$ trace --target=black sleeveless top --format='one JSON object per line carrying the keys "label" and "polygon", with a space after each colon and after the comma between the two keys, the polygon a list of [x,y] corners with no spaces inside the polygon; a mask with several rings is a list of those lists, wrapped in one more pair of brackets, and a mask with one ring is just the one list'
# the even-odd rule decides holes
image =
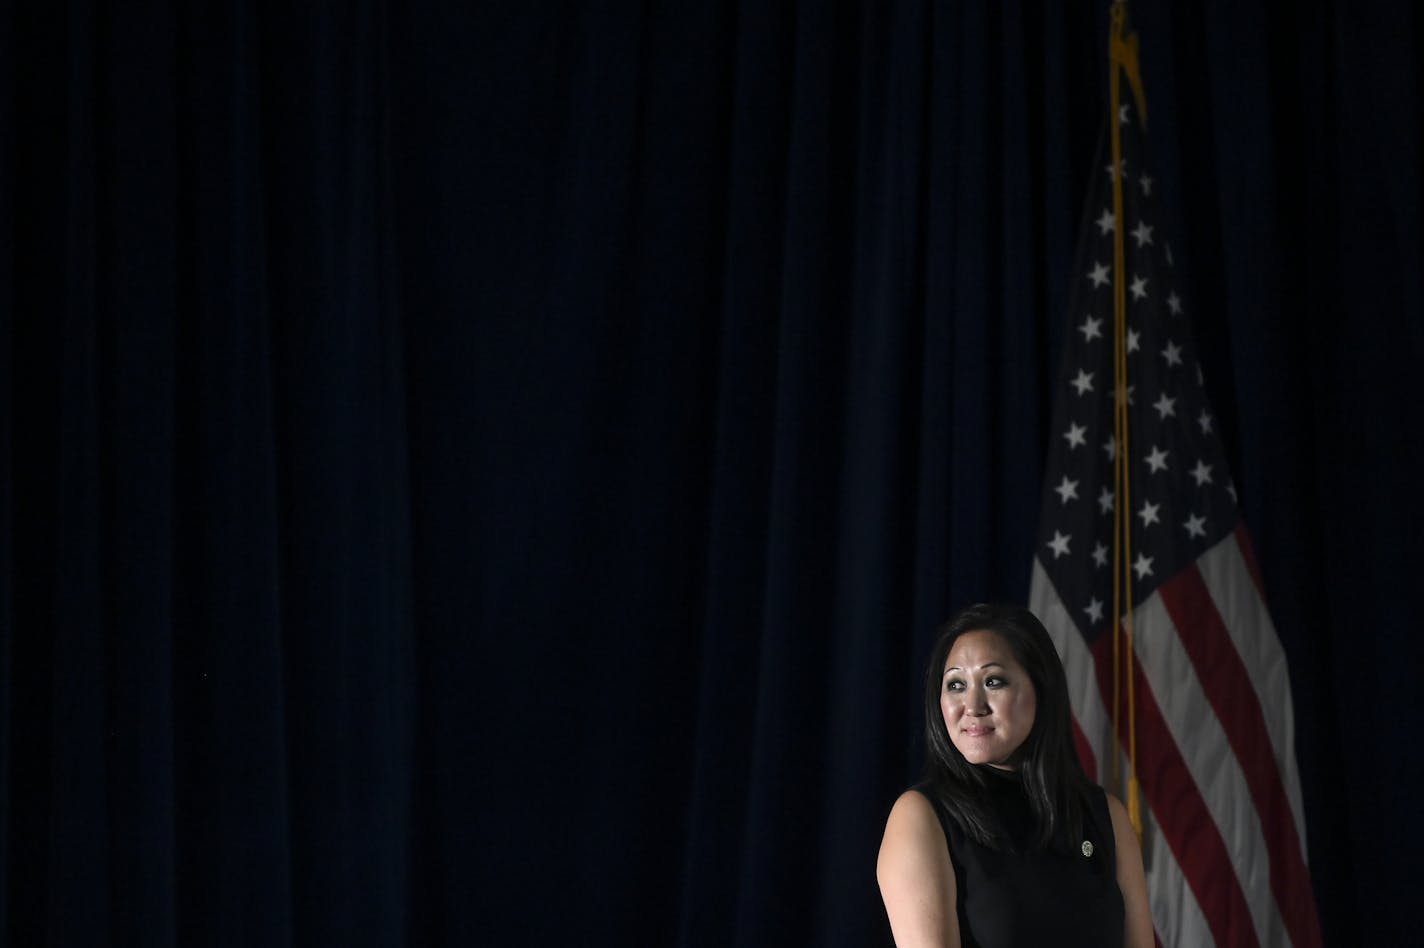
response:
{"label": "black sleeveless top", "polygon": [[1053,946],[1057,948],[1121,948],[1123,941],[1124,906],[1115,876],[1115,843],[1106,797],[1101,788],[1092,787],[1090,808],[1085,815],[1082,839],[1068,853],[1037,848],[1034,812],[1016,774],[986,767],[994,814],[1012,842],[1013,850],[996,850],[977,843],[962,831],[926,784],[916,788],[932,802],[945,834],[956,879],[957,912],[963,948],[1009,948]]}

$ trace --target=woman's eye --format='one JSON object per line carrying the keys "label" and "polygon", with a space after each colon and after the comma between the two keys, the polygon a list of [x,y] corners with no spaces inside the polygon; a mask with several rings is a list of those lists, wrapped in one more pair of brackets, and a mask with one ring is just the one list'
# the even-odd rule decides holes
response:
{"label": "woman's eye", "polygon": [[986,687],[993,688],[1001,687],[1006,684],[1005,680],[997,676],[993,676],[985,680]]}
{"label": "woman's eye", "polygon": [[959,692],[964,690],[964,685],[961,681],[953,680],[946,684],[946,691],[951,692]]}

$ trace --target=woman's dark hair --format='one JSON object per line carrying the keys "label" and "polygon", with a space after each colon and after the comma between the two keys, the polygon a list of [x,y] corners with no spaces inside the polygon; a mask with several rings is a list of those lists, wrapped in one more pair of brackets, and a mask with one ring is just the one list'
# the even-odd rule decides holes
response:
{"label": "woman's dark hair", "polygon": [[1008,604],[976,604],[963,609],[942,625],[925,675],[926,783],[967,835],[990,848],[1009,847],[988,805],[986,777],[978,765],[970,764],[953,744],[942,716],[940,698],[945,664],[956,639],[971,631],[989,631],[1003,639],[1032,681],[1037,702],[1032,728],[1015,755],[1016,772],[1035,814],[1038,827],[1037,844],[1042,847],[1067,848],[1081,837],[1090,784],[1076,755],[1071,732],[1071,712],[1064,669],[1048,631],[1028,609]]}

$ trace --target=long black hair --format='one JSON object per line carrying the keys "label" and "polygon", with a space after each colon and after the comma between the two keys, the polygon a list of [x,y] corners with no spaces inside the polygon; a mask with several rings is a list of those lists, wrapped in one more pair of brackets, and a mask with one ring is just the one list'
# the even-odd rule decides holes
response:
{"label": "long black hair", "polygon": [[943,624],[926,672],[925,687],[926,764],[924,782],[969,837],[992,848],[1010,847],[988,805],[986,776],[979,767],[966,761],[949,736],[939,702],[945,664],[956,639],[970,631],[989,631],[1003,639],[1032,681],[1037,701],[1032,729],[1016,753],[1016,775],[1024,789],[1038,822],[1037,844],[1043,848],[1068,849],[1081,837],[1091,785],[1076,755],[1071,732],[1071,712],[1064,669],[1046,628],[1028,609],[1008,604],[976,604],[963,609]]}

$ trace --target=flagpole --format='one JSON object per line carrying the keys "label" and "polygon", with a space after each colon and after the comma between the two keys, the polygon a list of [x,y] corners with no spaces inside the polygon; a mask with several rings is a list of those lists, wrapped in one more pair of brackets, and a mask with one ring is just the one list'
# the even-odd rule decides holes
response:
{"label": "flagpole", "polygon": [[[1115,384],[1114,429],[1116,444],[1114,463],[1115,492],[1121,503],[1114,504],[1113,649],[1114,663],[1113,704],[1114,732],[1120,741],[1121,681],[1126,679],[1128,776],[1125,797],[1130,820],[1140,839],[1142,833],[1136,747],[1135,671],[1132,613],[1129,426],[1128,421],[1126,339],[1125,230],[1122,184],[1123,177],[1121,131],[1121,77],[1126,73],[1143,122],[1145,110],[1137,58],[1137,38],[1127,30],[1127,5],[1125,0],[1115,0],[1111,9],[1111,29],[1109,45],[1111,111],[1109,117],[1112,158],[1111,172],[1114,222],[1114,318]],[[1113,783],[1119,783],[1118,755],[1114,754]]]}

